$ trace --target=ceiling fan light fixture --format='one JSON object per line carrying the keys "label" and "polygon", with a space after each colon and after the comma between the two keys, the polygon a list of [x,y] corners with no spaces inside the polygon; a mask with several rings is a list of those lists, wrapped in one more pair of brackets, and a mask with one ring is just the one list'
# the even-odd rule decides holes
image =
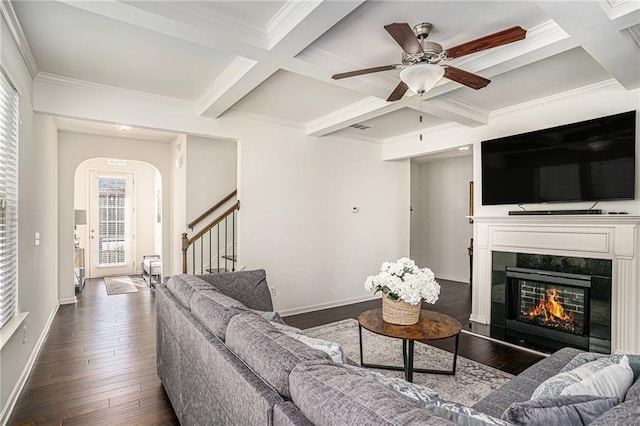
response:
{"label": "ceiling fan light fixture", "polygon": [[425,63],[426,64],[417,64],[403,69],[400,73],[400,79],[408,86],[410,90],[418,94],[422,94],[432,89],[437,82],[444,76],[444,68],[438,65]]}

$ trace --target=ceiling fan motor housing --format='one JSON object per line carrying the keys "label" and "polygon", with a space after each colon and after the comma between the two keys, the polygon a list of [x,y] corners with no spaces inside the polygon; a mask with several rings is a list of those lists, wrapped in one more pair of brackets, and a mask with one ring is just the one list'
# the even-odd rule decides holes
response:
{"label": "ceiling fan motor housing", "polygon": [[420,63],[426,63],[435,64],[439,63],[442,58],[441,54],[443,50],[442,46],[440,44],[433,42],[427,42],[423,39],[420,40],[424,53],[416,55],[407,53],[403,53],[402,61],[403,65],[414,65]]}
{"label": "ceiling fan motor housing", "polygon": [[402,59],[403,65],[413,65],[421,63],[437,64],[441,59],[441,54],[443,50],[442,46],[438,43],[425,41],[433,28],[433,24],[426,22],[417,24],[413,28],[413,32],[421,45],[424,53],[416,54],[404,53]]}

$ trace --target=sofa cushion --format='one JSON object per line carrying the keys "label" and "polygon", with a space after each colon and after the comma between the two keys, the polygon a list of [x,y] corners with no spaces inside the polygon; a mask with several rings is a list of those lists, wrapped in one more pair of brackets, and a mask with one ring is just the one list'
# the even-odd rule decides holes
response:
{"label": "sofa cushion", "polygon": [[272,301],[266,278],[266,272],[260,268],[259,270],[241,271],[200,275],[201,278],[212,285],[220,292],[241,302],[248,308],[263,311],[273,311]]}
{"label": "sofa cushion", "polygon": [[502,418],[514,424],[521,425],[550,425],[555,424],[572,425],[589,424],[619,403],[619,398],[606,398],[583,395],[561,396],[553,398],[544,398],[515,403],[506,410]]}
{"label": "sofa cushion", "polygon": [[191,306],[191,312],[210,332],[222,340],[226,340],[226,330],[229,322],[232,317],[241,313],[248,312],[248,309],[241,302],[224,295],[213,289],[200,291],[192,297]]}
{"label": "sofa cushion", "polygon": [[639,400],[638,402],[640,405],[640,378],[638,378],[634,383],[628,390],[624,400],[627,401],[633,400],[635,399]]}
{"label": "sofa cushion", "polygon": [[292,400],[299,409],[314,425],[405,425],[420,424],[439,425],[452,423],[435,415],[420,407],[416,402],[373,380],[353,373],[343,366],[332,362],[311,361],[301,363],[292,370],[290,380]]}
{"label": "sofa cushion", "polygon": [[236,315],[230,320],[226,331],[226,344],[231,350],[279,393],[286,397],[290,397],[289,384],[289,375],[292,369],[302,361],[311,360],[329,359],[328,355],[323,352],[311,348],[301,342],[283,334],[274,328],[270,323],[254,313],[249,312]]}
{"label": "sofa cushion", "polygon": [[400,378],[393,378],[385,376],[381,373],[358,366],[348,365],[344,365],[348,370],[358,375],[369,378],[400,393],[405,396],[410,398],[429,411],[443,418],[453,421],[458,425],[467,426],[480,426],[495,425],[506,426],[510,424],[507,422],[458,403],[449,401],[439,398],[436,392],[428,387],[409,382]]}
{"label": "sofa cushion", "polygon": [[533,393],[532,399],[545,398],[551,398],[561,395],[591,395],[605,397],[616,397],[622,401],[633,380],[633,374],[627,357],[617,355],[597,359],[586,363],[572,370],[560,373],[542,383]]}
{"label": "sofa cushion", "polygon": [[473,406],[478,410],[496,417],[500,417],[505,410],[514,402],[521,402],[529,400],[534,390],[543,382],[556,374],[581,351],[573,348],[564,348],[531,366],[515,378],[498,389],[492,392]]}
{"label": "sofa cushion", "polygon": [[196,292],[213,288],[211,284],[194,275],[175,275],[167,279],[166,286],[176,299],[185,307],[189,309],[191,308],[191,299]]}
{"label": "sofa cushion", "polygon": [[594,421],[590,426],[636,426],[640,425],[640,404],[638,400],[628,400],[614,407],[603,414]]}

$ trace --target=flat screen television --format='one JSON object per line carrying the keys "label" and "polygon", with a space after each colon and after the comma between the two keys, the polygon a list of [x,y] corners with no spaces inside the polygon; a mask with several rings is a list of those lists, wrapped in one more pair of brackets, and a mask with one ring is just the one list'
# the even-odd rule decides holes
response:
{"label": "flat screen television", "polygon": [[635,199],[635,163],[636,111],[623,113],[527,133],[481,142],[482,180],[482,205],[547,203],[562,202],[620,200]]}

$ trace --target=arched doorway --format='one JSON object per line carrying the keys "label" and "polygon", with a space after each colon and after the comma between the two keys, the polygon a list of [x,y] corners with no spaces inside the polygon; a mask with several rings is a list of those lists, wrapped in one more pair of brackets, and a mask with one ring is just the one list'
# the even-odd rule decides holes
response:
{"label": "arched doorway", "polygon": [[[85,223],[76,223],[74,240],[76,248],[75,269],[82,263],[86,278],[93,278],[120,275],[140,275],[143,255],[162,254],[162,180],[158,168],[146,162],[142,161],[98,157],[83,161],[76,169],[74,177],[74,217]],[[76,285],[80,290],[82,282],[81,274],[76,270]]]}

